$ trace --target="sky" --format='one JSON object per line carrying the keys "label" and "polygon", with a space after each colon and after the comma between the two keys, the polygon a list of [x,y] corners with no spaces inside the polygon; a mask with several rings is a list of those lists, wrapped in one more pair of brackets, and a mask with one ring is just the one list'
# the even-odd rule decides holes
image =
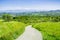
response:
{"label": "sky", "polygon": [[60,10],[60,0],[0,0],[0,10],[25,10],[23,9],[28,10],[58,10],[56,9]]}

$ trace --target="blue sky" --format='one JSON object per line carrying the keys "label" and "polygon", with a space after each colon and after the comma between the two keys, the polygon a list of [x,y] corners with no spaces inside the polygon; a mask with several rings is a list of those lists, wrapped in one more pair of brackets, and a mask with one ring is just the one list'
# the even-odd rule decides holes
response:
{"label": "blue sky", "polygon": [[53,10],[60,9],[60,0],[0,0],[0,10],[23,10],[21,9],[32,10],[30,9],[35,10]]}

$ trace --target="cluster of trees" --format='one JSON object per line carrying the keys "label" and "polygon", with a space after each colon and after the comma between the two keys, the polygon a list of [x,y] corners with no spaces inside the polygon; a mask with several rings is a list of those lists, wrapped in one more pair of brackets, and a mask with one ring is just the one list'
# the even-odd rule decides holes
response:
{"label": "cluster of trees", "polygon": [[52,22],[59,22],[60,20],[60,16],[47,16],[49,15],[45,16],[34,16],[36,15],[30,16],[14,16],[10,14],[4,14],[3,16],[2,14],[2,19],[5,21],[17,21],[27,23],[29,22],[30,23],[43,22],[51,21]]}
{"label": "cluster of trees", "polygon": [[3,14],[2,17],[3,20],[6,21],[12,21],[13,19],[12,15],[8,14]]}

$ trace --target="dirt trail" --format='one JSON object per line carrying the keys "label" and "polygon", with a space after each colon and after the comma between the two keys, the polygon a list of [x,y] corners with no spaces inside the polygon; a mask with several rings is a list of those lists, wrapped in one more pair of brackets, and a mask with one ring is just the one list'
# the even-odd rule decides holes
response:
{"label": "dirt trail", "polygon": [[24,33],[15,40],[43,40],[42,37],[42,36],[41,32],[32,27],[32,25],[30,25],[26,27]]}

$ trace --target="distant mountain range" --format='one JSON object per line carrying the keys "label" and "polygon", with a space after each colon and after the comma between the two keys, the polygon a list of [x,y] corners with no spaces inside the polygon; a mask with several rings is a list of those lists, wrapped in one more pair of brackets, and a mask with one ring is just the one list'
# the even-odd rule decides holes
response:
{"label": "distant mountain range", "polygon": [[43,16],[47,15],[51,15],[54,16],[52,15],[57,16],[59,15],[60,17],[60,10],[54,10],[46,11],[34,10],[9,10],[1,11],[0,9],[0,15],[7,13],[9,14],[16,15],[35,15],[39,16],[40,15],[45,15]]}

